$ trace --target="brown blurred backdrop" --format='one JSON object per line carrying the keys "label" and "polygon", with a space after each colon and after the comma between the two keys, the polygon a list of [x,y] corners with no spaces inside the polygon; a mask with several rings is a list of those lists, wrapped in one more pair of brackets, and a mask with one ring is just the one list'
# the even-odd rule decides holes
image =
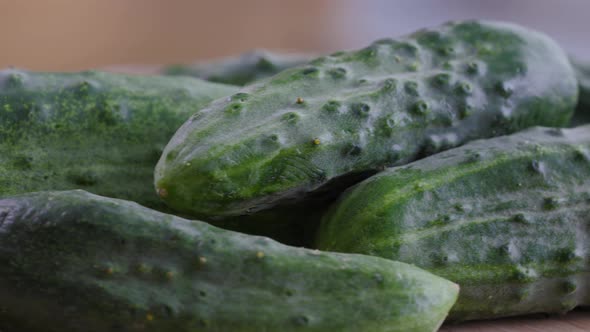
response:
{"label": "brown blurred backdrop", "polygon": [[185,62],[200,58],[209,58],[236,53],[256,47],[261,47],[289,51],[321,50],[327,48],[318,33],[325,30],[322,26],[325,22],[322,18],[329,16],[328,0],[275,1],[271,0],[241,1],[219,0],[212,1],[168,0],[19,0],[15,1],[0,1],[0,39],[3,45],[0,54],[0,67],[11,65],[38,70],[70,70],[114,64],[140,63],[145,64]]}
{"label": "brown blurred backdrop", "polygon": [[76,70],[122,64],[157,64],[187,62],[235,54],[255,48],[267,48],[275,50],[321,53],[366,45],[372,40],[384,36],[394,36],[426,26],[438,24],[451,19],[468,18],[488,18],[514,21],[549,33],[572,53],[590,58],[590,19],[590,0],[406,0],[196,0],[0,0],[0,67],[13,66],[35,70]]}

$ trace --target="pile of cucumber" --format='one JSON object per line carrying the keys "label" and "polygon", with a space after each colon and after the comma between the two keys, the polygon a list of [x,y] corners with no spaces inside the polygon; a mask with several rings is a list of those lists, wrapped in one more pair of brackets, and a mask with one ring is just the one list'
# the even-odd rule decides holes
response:
{"label": "pile of cucumber", "polygon": [[366,48],[312,59],[301,56],[286,57],[262,52],[210,65],[165,71],[174,75],[136,77],[102,72],[42,73],[9,69],[0,72],[0,332],[205,331],[436,331],[443,322],[494,318],[533,313],[561,313],[590,304],[590,123],[590,76],[590,66],[573,60],[548,36],[513,24],[485,21],[456,21],[398,38],[378,40]]}

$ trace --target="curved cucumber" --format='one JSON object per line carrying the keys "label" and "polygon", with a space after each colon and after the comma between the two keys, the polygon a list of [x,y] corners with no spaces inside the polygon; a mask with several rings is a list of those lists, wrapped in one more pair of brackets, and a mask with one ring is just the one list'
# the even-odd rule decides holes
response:
{"label": "curved cucumber", "polygon": [[571,61],[576,74],[578,80],[579,90],[579,99],[578,104],[571,122],[572,126],[576,126],[588,123],[590,123],[590,63],[586,62],[587,63],[582,62],[572,59]]}
{"label": "curved cucumber", "polygon": [[161,197],[173,208],[199,217],[249,214],[302,200],[332,199],[337,188],[347,187],[388,166],[405,164],[418,158],[479,138],[505,134],[534,125],[562,126],[568,123],[577,99],[577,83],[567,57],[559,47],[545,35],[517,26],[503,23],[467,21],[451,23],[395,40],[381,40],[362,50],[351,52],[342,52],[314,60],[307,65],[284,71],[267,80],[248,86],[230,98],[219,99],[191,118],[180,128],[167,146],[156,168],[155,182]]}
{"label": "curved cucumber", "polygon": [[102,195],[133,200],[150,207],[162,209],[164,205],[153,191],[153,170],[164,146],[180,125],[202,106],[213,99],[233,93],[237,88],[188,78],[129,76],[99,72],[65,73],[40,73],[15,70],[0,71],[0,197],[33,191],[74,189],[81,188]]}
{"label": "curved cucumber", "polygon": [[165,68],[163,73],[166,75],[175,75],[190,76],[214,82],[236,85],[242,85],[274,75],[288,68],[303,64],[312,59],[310,55],[300,54],[284,54],[274,53],[264,50],[255,50],[236,57],[231,57],[213,62],[207,62],[190,65],[175,65]]}
{"label": "curved cucumber", "polygon": [[509,136],[477,141],[404,166],[390,169],[362,182],[347,192],[322,221],[317,239],[319,249],[368,254],[411,263],[457,283],[461,286],[460,298],[450,314],[455,319],[479,319],[539,312],[565,312],[579,305],[590,305],[590,129],[590,125],[573,129],[536,128]]}
{"label": "curved cucumber", "polygon": [[436,331],[456,299],[458,288],[455,284],[412,266],[375,257],[321,252],[285,246],[266,238],[250,236],[223,230],[198,221],[191,221],[147,209],[131,202],[102,197],[79,191],[34,193],[0,200],[0,331],[57,332],[155,331],[159,332],[218,331]]}

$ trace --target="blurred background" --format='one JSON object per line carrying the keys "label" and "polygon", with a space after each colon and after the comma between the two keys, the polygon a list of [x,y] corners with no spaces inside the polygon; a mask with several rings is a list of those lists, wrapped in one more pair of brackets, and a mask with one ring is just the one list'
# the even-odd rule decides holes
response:
{"label": "blurred background", "polygon": [[516,22],[545,32],[556,39],[567,50],[578,57],[590,59],[590,1],[585,0],[387,0],[114,0],[0,0],[0,39],[2,47],[0,54],[0,67],[14,66],[31,70],[68,71],[117,65],[137,64],[150,65],[185,63],[237,54],[256,48],[264,48],[281,51],[322,53],[365,46],[375,39],[387,36],[397,36],[423,27],[436,25],[450,19],[484,18]]}

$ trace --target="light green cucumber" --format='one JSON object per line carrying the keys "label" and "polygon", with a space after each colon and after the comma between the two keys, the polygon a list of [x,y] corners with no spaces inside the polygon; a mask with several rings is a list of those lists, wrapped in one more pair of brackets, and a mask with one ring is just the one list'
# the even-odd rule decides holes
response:
{"label": "light green cucumber", "polygon": [[364,181],[347,191],[324,218],[317,236],[317,247],[324,250],[374,255],[416,265],[461,285],[460,296],[450,315],[455,320],[492,318],[532,313],[564,313],[577,306],[590,305],[590,124],[575,129],[535,128],[509,136],[476,141],[404,166],[389,169]]}
{"label": "light green cucumber", "polygon": [[237,216],[292,205],[305,209],[311,202],[322,207],[347,187],[389,166],[401,165],[475,139],[511,133],[533,125],[566,126],[577,102],[577,82],[567,56],[556,43],[543,34],[512,24],[481,21],[461,21],[419,31],[406,37],[381,40],[362,50],[338,53],[313,60],[306,65],[286,70],[268,79],[247,86],[231,97],[214,101],[191,118],[180,128],[167,146],[156,168],[155,183],[162,198],[172,208],[200,218]]}

